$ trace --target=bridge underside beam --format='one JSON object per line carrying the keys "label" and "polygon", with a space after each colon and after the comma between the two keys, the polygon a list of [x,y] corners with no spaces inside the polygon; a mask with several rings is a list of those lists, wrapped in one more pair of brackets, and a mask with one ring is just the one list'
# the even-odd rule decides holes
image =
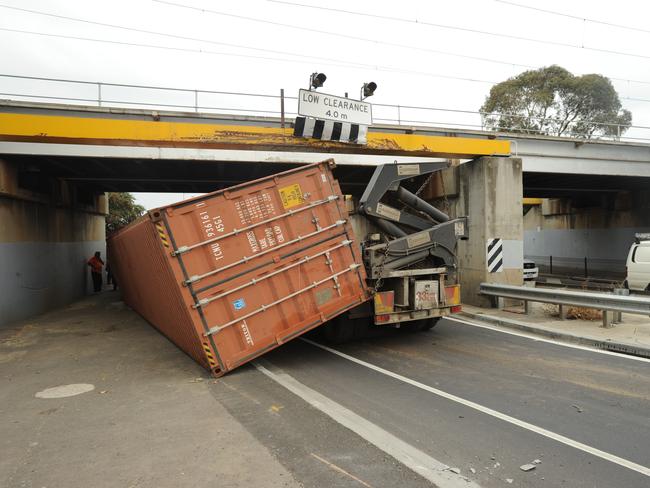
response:
{"label": "bridge underside beam", "polygon": [[40,142],[121,146],[148,146],[162,148],[226,149],[235,150],[290,151],[355,154],[393,155],[454,158],[471,158],[494,155],[510,155],[510,145],[509,141],[397,133],[369,132],[367,145],[360,145],[293,137],[293,129],[247,125],[226,125],[203,121],[199,122],[118,118],[87,114],[83,116],[49,115],[25,113],[0,113],[0,141],[23,142]]}
{"label": "bridge underside beam", "polygon": [[523,177],[524,196],[529,197],[550,198],[567,197],[600,196],[607,194],[615,194],[619,192],[646,191],[650,186],[650,177],[607,175],[588,175],[576,174],[524,172]]}
{"label": "bridge underside beam", "polygon": [[[20,174],[37,175],[60,180],[98,192],[124,191],[135,192],[180,192],[201,193],[214,191],[296,167],[296,163],[243,161],[231,162],[220,162],[193,160],[162,160],[119,158],[72,157],[29,155],[4,155],[5,160],[12,163]],[[369,165],[360,166],[342,165],[335,168],[335,173],[344,191],[351,194],[362,193],[375,168]]]}

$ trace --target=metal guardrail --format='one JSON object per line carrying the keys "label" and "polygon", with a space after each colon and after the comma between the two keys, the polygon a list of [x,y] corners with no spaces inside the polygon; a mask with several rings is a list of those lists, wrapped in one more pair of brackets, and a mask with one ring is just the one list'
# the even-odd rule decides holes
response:
{"label": "metal guardrail", "polygon": [[[73,104],[90,104],[103,107],[137,107],[145,109],[163,109],[173,111],[249,115],[279,116],[283,122],[285,117],[297,115],[298,97],[285,95],[283,88],[276,94],[267,94],[116,83],[16,75],[0,73],[0,98],[21,101],[46,101]],[[486,118],[497,116],[513,119],[528,118],[537,120],[542,124],[559,121],[551,117],[524,116],[519,114],[495,113],[437,107],[373,103],[373,120],[377,123],[411,126],[416,125],[446,128],[451,127],[470,130],[486,130]],[[613,129],[616,135],[600,136],[599,140],[639,142],[650,142],[650,126],[632,125],[624,136],[622,125],[594,120],[596,125]],[[541,130],[529,129],[526,134],[546,134]],[[507,127],[498,130],[503,133],[511,132]],[[571,133],[557,137],[575,138]],[[75,96],[67,96],[69,92]]]}
{"label": "metal guardrail", "polygon": [[530,312],[528,302],[552,303],[560,305],[560,317],[565,319],[566,315],[563,305],[598,309],[603,311],[603,327],[610,327],[613,323],[622,321],[621,312],[650,316],[650,298],[606,293],[597,293],[572,290],[564,290],[508,285],[489,283],[480,283],[480,294],[497,297],[515,299],[524,301],[526,313]]}

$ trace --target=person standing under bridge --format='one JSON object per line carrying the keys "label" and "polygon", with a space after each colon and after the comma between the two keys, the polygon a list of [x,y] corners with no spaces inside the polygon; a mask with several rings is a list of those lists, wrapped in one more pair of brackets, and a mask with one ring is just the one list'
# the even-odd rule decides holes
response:
{"label": "person standing under bridge", "polygon": [[89,259],[87,263],[91,270],[91,275],[93,283],[94,292],[97,293],[101,292],[102,286],[102,268],[104,264],[102,260],[100,251],[96,251],[94,256]]}

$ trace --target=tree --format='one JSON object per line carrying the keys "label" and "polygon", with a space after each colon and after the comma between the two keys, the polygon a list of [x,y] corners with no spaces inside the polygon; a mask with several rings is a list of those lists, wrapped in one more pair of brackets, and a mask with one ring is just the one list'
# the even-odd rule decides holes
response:
{"label": "tree", "polygon": [[112,192],[108,194],[109,208],[109,213],[106,218],[106,231],[107,235],[120,229],[142,216],[145,211],[144,207],[135,203],[135,198],[130,193],[118,192]]}
{"label": "tree", "polygon": [[494,86],[480,109],[484,124],[488,129],[514,132],[560,136],[564,135],[584,138],[619,137],[630,127],[632,120],[631,112],[622,108],[619,96],[608,78],[598,74],[590,74],[575,76],[560,66],[554,65],[534,70],[526,71]]}

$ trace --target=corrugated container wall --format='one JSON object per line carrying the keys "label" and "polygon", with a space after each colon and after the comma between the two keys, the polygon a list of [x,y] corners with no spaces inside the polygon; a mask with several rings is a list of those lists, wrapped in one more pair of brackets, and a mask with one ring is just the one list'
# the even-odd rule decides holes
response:
{"label": "corrugated container wall", "polygon": [[109,261],[127,303],[180,348],[202,365],[220,375],[300,335],[368,299],[369,295],[359,248],[353,233],[339,186],[332,173],[333,161],[324,161],[150,211],[141,219],[111,236],[108,242]]}

